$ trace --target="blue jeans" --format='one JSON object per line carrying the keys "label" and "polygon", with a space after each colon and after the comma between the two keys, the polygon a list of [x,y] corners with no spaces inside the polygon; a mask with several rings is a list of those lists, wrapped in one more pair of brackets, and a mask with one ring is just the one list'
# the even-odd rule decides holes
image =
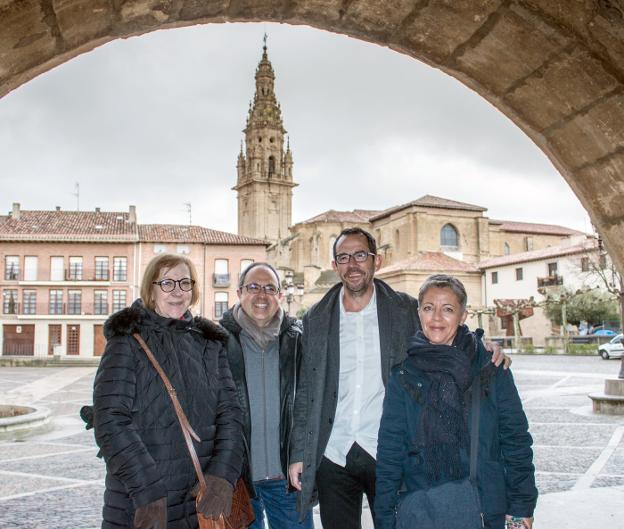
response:
{"label": "blue jeans", "polygon": [[287,493],[287,481],[283,479],[277,479],[275,480],[270,480],[254,482],[257,498],[251,500],[255,516],[255,520],[253,524],[249,526],[249,529],[264,529],[264,518],[266,513],[269,529],[314,529],[313,518],[311,509],[307,514],[303,522],[299,522],[299,515],[297,511],[297,497],[296,493]]}

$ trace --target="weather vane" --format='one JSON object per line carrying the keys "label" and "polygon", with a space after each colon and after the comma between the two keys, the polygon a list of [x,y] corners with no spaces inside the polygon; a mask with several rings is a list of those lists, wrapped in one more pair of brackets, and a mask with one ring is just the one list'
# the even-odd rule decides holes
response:
{"label": "weather vane", "polygon": [[263,37],[264,48],[266,51],[267,45],[268,36],[266,32],[266,30]]}

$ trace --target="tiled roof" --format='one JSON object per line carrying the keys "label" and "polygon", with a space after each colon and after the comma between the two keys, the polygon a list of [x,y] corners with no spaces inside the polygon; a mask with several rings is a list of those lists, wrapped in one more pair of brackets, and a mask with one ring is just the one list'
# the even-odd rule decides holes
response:
{"label": "tiled roof", "polygon": [[165,242],[186,243],[222,244],[245,245],[268,245],[269,243],[261,240],[206,228],[200,226],[190,225],[160,224],[142,224],[138,225],[139,237],[140,242]]}
{"label": "tiled roof", "polygon": [[368,210],[356,209],[352,211],[345,211],[329,210],[301,222],[303,224],[322,222],[345,223],[367,223],[371,217],[379,213],[379,210]]}
{"label": "tiled roof", "polygon": [[402,260],[380,269],[377,273],[380,275],[397,272],[406,271],[432,272],[481,272],[476,265],[453,258],[441,252],[420,252],[417,256],[408,259]]}
{"label": "tiled roof", "polygon": [[497,257],[482,261],[478,264],[481,269],[486,269],[527,262],[543,260],[562,256],[595,251],[598,246],[595,239],[588,239],[577,244],[571,245],[560,245],[552,246],[542,249],[518,253]]}
{"label": "tiled roof", "polygon": [[503,231],[525,233],[568,236],[573,235],[581,235],[582,232],[572,229],[556,225],[522,222],[499,220],[489,220],[490,224],[500,225],[500,229]]}
{"label": "tiled roof", "polygon": [[17,219],[10,215],[0,217],[0,240],[41,241],[49,240],[60,241],[88,241],[133,242],[137,240],[136,224],[129,222],[129,212],[69,211],[25,211],[21,210]]}
{"label": "tiled roof", "polygon": [[374,216],[372,216],[370,220],[372,221],[380,219],[407,208],[414,206],[428,207],[446,209],[464,210],[482,212],[487,211],[487,208],[431,195],[425,195],[413,201],[385,210]]}

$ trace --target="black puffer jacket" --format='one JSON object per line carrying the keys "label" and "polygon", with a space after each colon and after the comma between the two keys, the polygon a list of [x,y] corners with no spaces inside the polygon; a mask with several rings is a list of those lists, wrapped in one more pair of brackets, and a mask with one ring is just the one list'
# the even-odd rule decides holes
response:
{"label": "black puffer jacket", "polygon": [[104,327],[108,341],[94,383],[94,424],[96,441],[106,462],[107,470],[102,529],[132,528],[135,509],[166,495],[168,508],[168,529],[197,529],[194,500],[189,493],[197,480],[171,400],[159,376],[132,335],[138,331],[147,343],[170,380],[192,427],[202,440],[195,445],[204,473],[224,478],[234,484],[240,473],[242,458],[241,414],[223,343],[228,336],[220,327],[204,319],[175,320],[161,317],[145,308],[139,299],[132,306],[111,316]]}
{"label": "black puffer jacket", "polygon": [[[279,332],[280,412],[280,456],[283,474],[287,477],[290,438],[292,427],[292,416],[296,386],[298,380],[301,355],[301,343],[302,329],[300,320],[285,315]],[[220,324],[230,333],[227,343],[227,350],[233,378],[236,384],[243,417],[243,429],[245,436],[245,452],[246,460],[243,471],[243,476],[251,494],[255,496],[255,492],[250,473],[250,458],[249,447],[251,440],[251,423],[249,411],[249,397],[245,372],[245,366],[240,339],[241,327],[234,318],[230,310],[223,314]]]}

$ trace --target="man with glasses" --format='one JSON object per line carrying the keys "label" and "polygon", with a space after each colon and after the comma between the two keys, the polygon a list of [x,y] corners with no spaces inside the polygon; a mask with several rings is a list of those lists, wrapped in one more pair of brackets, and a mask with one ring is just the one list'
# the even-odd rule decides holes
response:
{"label": "man with glasses", "polygon": [[[295,405],[289,474],[291,484],[299,490],[299,509],[305,513],[318,498],[323,529],[360,529],[363,497],[365,493],[371,510],[374,504],[377,439],[386,384],[391,368],[405,358],[409,338],[420,329],[417,300],[407,294],[394,291],[388,284],[373,277],[381,264],[374,238],[362,228],[349,228],[342,231],[334,242],[332,266],[341,280],[303,317],[303,361],[300,384]],[[503,361],[504,354],[496,355],[497,365]]]}
{"label": "man with glasses", "polygon": [[255,262],[241,273],[237,292],[240,302],[223,315],[220,323],[229,333],[227,348],[231,371],[238,390],[240,405],[243,412],[243,430],[246,443],[246,460],[243,476],[252,496],[252,503],[256,517],[251,529],[263,529],[265,515],[270,529],[313,529],[312,514],[308,508],[300,523],[296,503],[296,494],[288,492],[287,470],[293,408],[301,354],[301,325],[296,319],[286,315],[280,306],[281,295],[279,275],[272,266],[263,262]]}

